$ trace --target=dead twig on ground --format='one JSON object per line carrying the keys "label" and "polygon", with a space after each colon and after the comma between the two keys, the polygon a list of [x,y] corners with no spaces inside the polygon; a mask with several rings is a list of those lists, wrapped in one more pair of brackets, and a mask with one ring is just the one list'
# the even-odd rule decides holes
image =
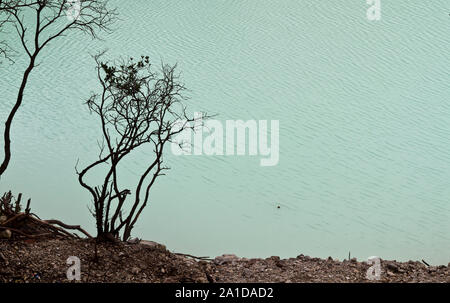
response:
{"label": "dead twig on ground", "polygon": [[66,229],[77,230],[81,232],[91,239],[93,238],[90,234],[78,225],[68,225],[58,220],[51,219],[53,220],[46,220],[42,221],[45,222],[49,224],[55,224],[60,226]]}
{"label": "dead twig on ground", "polygon": [[10,192],[6,192],[0,199],[0,217],[2,218],[0,222],[0,230],[4,231],[9,230],[12,234],[7,233],[4,237],[8,239],[13,235],[17,237],[34,238],[46,237],[67,238],[80,238],[77,234],[73,234],[66,230],[76,230],[84,234],[89,238],[93,238],[90,234],[78,225],[69,225],[57,220],[43,220],[31,213],[30,205],[32,199],[28,199],[25,212],[21,212],[21,206],[20,202],[22,198],[22,194],[18,194],[18,199],[13,202],[13,196]]}
{"label": "dead twig on ground", "polygon": [[211,259],[211,258],[207,256],[203,257],[199,257],[188,254],[180,253],[175,253],[175,255],[184,256],[184,257],[188,257],[199,260],[207,261],[211,261],[214,259]]}

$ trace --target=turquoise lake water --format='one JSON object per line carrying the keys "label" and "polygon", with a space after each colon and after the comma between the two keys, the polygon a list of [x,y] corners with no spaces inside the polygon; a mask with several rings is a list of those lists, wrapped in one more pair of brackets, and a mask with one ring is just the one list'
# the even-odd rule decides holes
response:
{"label": "turquoise lake water", "polygon": [[[52,44],[40,57],[41,65],[32,74],[23,105],[13,125],[13,159],[0,184],[1,192],[11,189],[32,198],[33,211],[45,218],[58,218],[69,224],[81,224],[94,233],[94,219],[89,213],[90,196],[78,184],[74,168],[78,158],[83,165],[97,158],[98,123],[83,103],[96,86],[94,63],[90,55],[108,47],[108,57],[149,55],[155,62],[177,63],[189,92],[191,110],[218,113],[217,120],[280,120],[280,161],[276,167],[260,167],[259,157],[239,156],[172,156],[169,151],[167,162],[173,169],[157,182],[150,202],[134,231],[134,236],[163,243],[171,250],[205,256],[233,253],[245,257],[294,257],[300,254],[343,259],[350,253],[359,259],[375,256],[396,260],[422,259],[435,264],[447,264],[450,260],[450,2],[442,0],[426,1],[382,0],[382,20],[369,22],[366,16],[367,4],[362,0],[338,1],[179,0],[125,1],[116,0],[121,20],[110,35],[102,35],[103,41],[95,41],[76,33]],[[5,119],[19,86],[19,71],[24,69],[24,56],[17,56],[15,65],[2,65],[0,69],[1,121]],[[140,155],[128,163],[124,176],[128,181],[137,175],[147,157]]]}

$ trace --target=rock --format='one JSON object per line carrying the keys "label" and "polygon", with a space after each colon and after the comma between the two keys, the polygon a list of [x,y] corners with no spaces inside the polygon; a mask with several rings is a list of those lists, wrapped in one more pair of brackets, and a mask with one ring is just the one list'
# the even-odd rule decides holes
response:
{"label": "rock", "polygon": [[0,224],[2,224],[7,221],[7,217],[5,216],[0,216]]}
{"label": "rock", "polygon": [[7,260],[5,256],[0,252],[0,260],[6,263],[7,263]]}
{"label": "rock", "polygon": [[132,244],[137,244],[141,241],[140,240],[139,238],[131,238],[133,239],[129,239],[127,242],[127,243]]}
{"label": "rock", "polygon": [[268,260],[272,260],[276,262],[280,261],[280,257],[278,256],[270,256],[272,257],[268,258]]}
{"label": "rock", "polygon": [[197,277],[194,282],[195,283],[207,283],[209,282],[207,278],[202,276],[198,277]]}
{"label": "rock", "polygon": [[148,247],[156,250],[160,250],[164,251],[166,250],[166,246],[153,241],[141,240],[139,243]]}
{"label": "rock", "polygon": [[399,270],[399,269],[397,265],[393,263],[387,263],[386,266],[387,269],[395,273],[400,271]]}
{"label": "rock", "polygon": [[224,254],[224,255],[216,257],[213,262],[217,265],[222,265],[228,263],[233,263],[237,261],[239,261],[239,257],[233,254]]}
{"label": "rock", "polygon": [[242,276],[246,278],[248,278],[252,276],[252,271],[247,268],[244,268],[243,272],[242,270]]}
{"label": "rock", "polygon": [[248,266],[251,266],[255,264],[260,260],[258,259],[252,258],[254,259],[250,259],[247,263]]}
{"label": "rock", "polygon": [[7,229],[5,230],[0,231],[0,239],[10,239],[12,234],[10,230]]}
{"label": "rock", "polygon": [[352,263],[357,263],[357,259],[355,258],[353,258],[349,261]]}
{"label": "rock", "polygon": [[141,269],[140,271],[140,268],[136,267],[133,267],[131,271],[132,273],[132,274],[136,275],[140,273]]}

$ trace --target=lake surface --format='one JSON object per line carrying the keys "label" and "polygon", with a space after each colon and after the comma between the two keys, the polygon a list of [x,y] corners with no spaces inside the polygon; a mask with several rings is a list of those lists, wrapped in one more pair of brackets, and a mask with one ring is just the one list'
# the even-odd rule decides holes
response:
{"label": "lake surface", "polygon": [[[81,224],[94,233],[94,218],[89,214],[90,196],[78,184],[74,168],[78,158],[83,166],[98,155],[99,125],[83,103],[96,86],[94,63],[90,55],[108,47],[110,58],[148,55],[156,62],[177,63],[189,92],[191,110],[220,114],[217,120],[280,120],[280,161],[276,167],[260,167],[259,157],[239,156],[172,156],[169,149],[167,164],[172,167],[167,176],[161,177],[153,190],[149,207],[144,212],[134,231],[134,236],[163,243],[171,250],[205,256],[233,253],[245,257],[294,257],[300,254],[343,259],[350,253],[361,260],[373,255],[396,260],[423,259],[436,265],[450,262],[450,4],[447,0],[421,1],[382,1],[382,20],[367,21],[365,1],[233,0],[222,1],[178,0],[116,1],[121,19],[114,32],[97,42],[77,33],[56,42],[40,56],[42,64],[32,75],[25,99],[13,125],[13,159],[0,184],[1,192],[10,189],[32,198],[32,208],[40,217],[61,219],[69,224]],[[1,119],[5,119],[19,86],[19,70],[23,69],[23,57],[19,56],[15,65],[0,67]],[[140,155],[129,163],[123,176],[130,181],[138,174],[147,156]]]}

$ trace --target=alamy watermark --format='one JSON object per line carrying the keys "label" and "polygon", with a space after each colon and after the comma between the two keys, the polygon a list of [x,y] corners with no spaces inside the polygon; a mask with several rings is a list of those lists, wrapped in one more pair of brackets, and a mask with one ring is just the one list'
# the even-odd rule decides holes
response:
{"label": "alamy watermark", "polygon": [[370,266],[366,273],[366,278],[369,280],[380,280],[381,278],[381,260],[379,257],[373,256],[368,258],[368,264],[373,266]]}
{"label": "alamy watermark", "polygon": [[79,258],[75,256],[72,256],[68,258],[66,262],[69,267],[67,270],[66,275],[67,279],[70,281],[77,280],[75,281],[80,281],[81,279],[81,262]]}
{"label": "alamy watermark", "polygon": [[381,18],[381,0],[366,0],[366,3],[370,6],[367,11],[367,19],[370,21],[379,21]]}
{"label": "alamy watermark", "polygon": [[184,128],[176,137],[172,144],[172,153],[177,156],[185,155],[228,156],[260,156],[260,166],[276,166],[279,162],[279,120],[250,120],[246,121],[240,120],[226,120],[224,124],[222,121],[210,119],[202,121],[202,113],[194,113],[194,122],[179,121],[175,124],[173,130],[178,131]]}
{"label": "alamy watermark", "polygon": [[76,20],[80,17],[81,11],[81,0],[66,0],[66,4],[68,7],[66,11],[66,15],[68,20],[72,22]]}

